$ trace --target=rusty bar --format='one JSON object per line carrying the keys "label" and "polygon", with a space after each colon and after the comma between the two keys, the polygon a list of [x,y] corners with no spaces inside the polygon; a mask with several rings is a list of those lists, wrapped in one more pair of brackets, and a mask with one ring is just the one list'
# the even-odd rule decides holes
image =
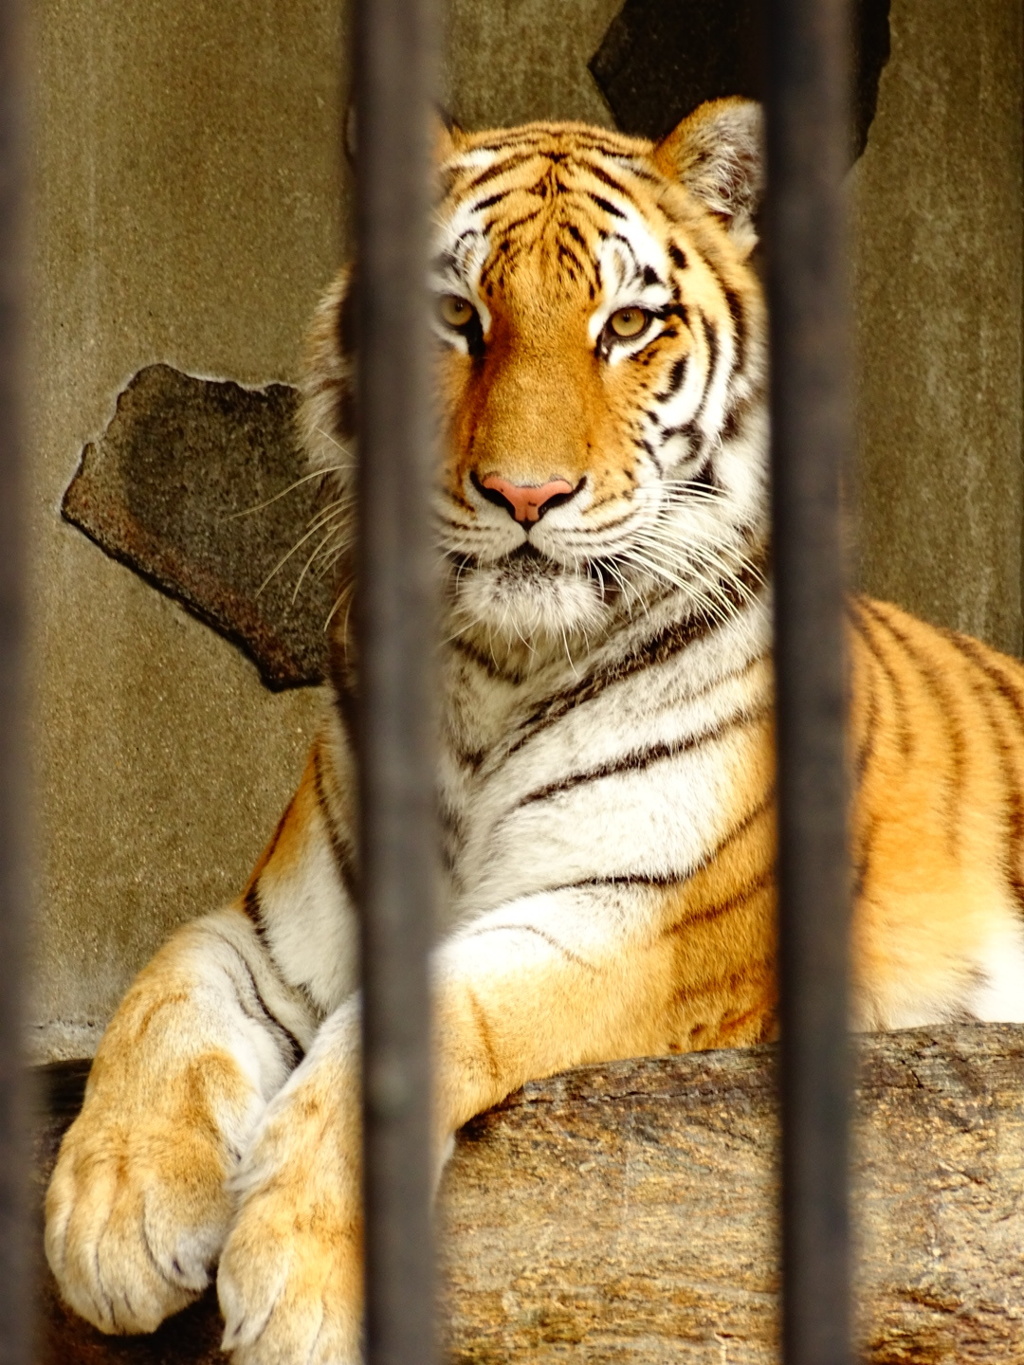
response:
{"label": "rusty bar", "polygon": [[27,1136],[27,1080],[22,1052],[23,1022],[23,979],[29,895],[28,856],[26,821],[28,767],[24,723],[25,598],[23,551],[22,443],[23,151],[23,11],[19,0],[2,0],[0,7],[0,974],[0,1312],[0,1365],[27,1365],[31,1357],[32,1318],[28,1263]]}
{"label": "rusty bar", "polygon": [[784,1358],[786,1365],[849,1365],[850,1355],[848,1176],[849,1049],[848,1032],[849,880],[846,843],[845,694],[840,488],[850,446],[844,220],[842,186],[849,135],[847,0],[766,0],[768,204],[767,210],[768,288],[771,323],[774,538],[777,594],[776,663],[778,681],[780,944],[782,1046]]}
{"label": "rusty bar", "polygon": [[360,470],[357,623],[360,704],[359,737],[364,1013],[364,1168],[367,1270],[367,1359],[370,1365],[427,1365],[433,1354],[433,1252],[431,1236],[430,1037],[427,959],[434,928],[435,841],[434,826],[435,767],[432,747],[434,623],[429,506],[431,431],[426,283],[429,203],[429,112],[433,81],[435,19],[432,0],[356,0],[355,19],[358,431]]}

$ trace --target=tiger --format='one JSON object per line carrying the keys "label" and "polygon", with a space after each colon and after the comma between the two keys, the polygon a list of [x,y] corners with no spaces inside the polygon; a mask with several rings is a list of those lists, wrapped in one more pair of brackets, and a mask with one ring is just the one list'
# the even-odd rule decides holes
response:
{"label": "tiger", "polygon": [[[429,516],[441,540],[439,824],[445,882],[444,919],[432,961],[435,1069],[433,1136],[438,1171],[460,1126],[530,1080],[592,1062],[762,1043],[776,1035],[776,830],[765,305],[755,257],[764,178],[760,106],[739,98],[705,103],[657,143],[578,123],[540,122],[498,131],[439,130],[430,277],[439,441]],[[181,927],[132,984],[95,1054],[82,1111],[65,1136],[46,1201],[46,1255],[67,1304],[105,1333],[147,1332],[199,1295],[216,1271],[226,1348],[240,1365],[353,1365],[361,1359],[361,1180],[353,720],[359,678],[344,611],[331,622],[330,697],[298,789],[237,901]],[[956,1019],[1024,1021],[1024,665],[869,597],[850,597],[846,630],[850,692],[853,1028],[890,1029]],[[313,321],[300,418],[305,450],[327,485],[341,589],[351,586],[354,464],[351,275],[343,273],[330,288]]]}

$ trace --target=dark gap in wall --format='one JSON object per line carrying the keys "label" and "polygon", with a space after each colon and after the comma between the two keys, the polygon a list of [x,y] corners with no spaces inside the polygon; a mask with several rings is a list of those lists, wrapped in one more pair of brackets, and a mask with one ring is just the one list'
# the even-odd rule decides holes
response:
{"label": "dark gap in wall", "polygon": [[[760,99],[762,91],[762,49],[759,0],[627,0],[588,65],[621,130],[654,139],[662,137],[702,101],[734,95]],[[855,73],[850,152],[851,164],[863,152],[876,107],[879,77],[890,55],[889,0],[858,0],[853,8]]]}

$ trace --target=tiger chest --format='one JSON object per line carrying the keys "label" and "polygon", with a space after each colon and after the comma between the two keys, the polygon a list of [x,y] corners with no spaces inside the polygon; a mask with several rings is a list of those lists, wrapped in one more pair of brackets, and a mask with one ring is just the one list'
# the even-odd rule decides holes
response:
{"label": "tiger chest", "polygon": [[[461,672],[456,690],[448,692],[440,770],[444,861],[448,881],[447,928],[515,899],[603,883],[636,887],[648,901],[657,896],[656,931],[692,940],[704,911],[742,891],[771,864],[771,728],[763,679],[745,679],[742,687],[726,685],[692,699],[663,672],[652,670],[609,688],[580,688],[564,703],[559,693],[540,697]],[[682,922],[691,921],[692,934],[682,934]]]}

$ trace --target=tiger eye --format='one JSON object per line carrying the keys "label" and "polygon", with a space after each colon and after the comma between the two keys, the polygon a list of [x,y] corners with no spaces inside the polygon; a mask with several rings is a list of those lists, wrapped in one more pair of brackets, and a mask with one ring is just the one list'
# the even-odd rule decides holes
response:
{"label": "tiger eye", "polygon": [[608,324],[612,332],[618,337],[624,339],[631,339],[641,334],[647,325],[649,316],[644,310],[634,307],[628,307],[617,310],[610,316]]}
{"label": "tiger eye", "polygon": [[465,327],[473,318],[475,311],[472,305],[465,299],[452,294],[445,294],[438,299],[437,308],[440,319],[447,325],[457,329]]}

